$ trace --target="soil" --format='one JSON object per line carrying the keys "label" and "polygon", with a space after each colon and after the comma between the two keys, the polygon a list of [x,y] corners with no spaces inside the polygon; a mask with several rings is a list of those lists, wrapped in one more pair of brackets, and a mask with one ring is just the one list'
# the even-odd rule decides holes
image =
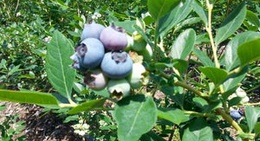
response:
{"label": "soil", "polygon": [[[24,120],[25,122],[25,126],[26,126],[22,133],[19,134],[14,136],[13,139],[14,140],[22,136],[25,136],[27,141],[80,141],[84,140],[82,137],[74,133],[74,130],[70,124],[64,123],[63,122],[64,119],[62,119],[55,114],[53,113],[47,112],[49,113],[43,112],[43,108],[39,107],[40,106],[26,104],[22,104],[7,102],[2,102],[0,105],[4,104],[6,108],[2,111],[0,111],[0,123],[1,123],[5,120],[7,116],[14,115],[18,115],[18,121]],[[14,125],[10,125],[11,127]],[[0,132],[1,134],[1,129]]]}

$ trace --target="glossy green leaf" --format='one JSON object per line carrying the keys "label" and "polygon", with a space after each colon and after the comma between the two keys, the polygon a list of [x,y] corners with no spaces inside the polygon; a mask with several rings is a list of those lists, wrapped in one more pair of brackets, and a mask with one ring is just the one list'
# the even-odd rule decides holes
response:
{"label": "glossy green leaf", "polygon": [[214,67],[215,65],[206,53],[196,48],[193,49],[194,54],[198,57],[201,63],[205,66],[207,66]]}
{"label": "glossy green leaf", "polygon": [[73,46],[71,42],[63,35],[59,31],[55,31],[51,41],[48,45],[47,47],[46,66],[47,77],[52,85],[59,93],[65,97],[70,99],[70,96],[75,76],[75,70],[71,67],[70,66],[73,62],[70,58],[74,51],[73,50]]}
{"label": "glossy green leaf", "polygon": [[199,118],[197,119],[191,123],[187,129],[185,129],[182,139],[182,141],[213,141],[213,133],[212,129],[208,126],[207,125],[206,121],[202,118]]}
{"label": "glossy green leaf", "polygon": [[228,44],[226,48],[225,55],[224,57],[226,70],[229,71],[235,68],[235,67],[239,66],[240,62],[239,61],[237,51],[238,46],[248,41],[255,39],[260,38],[260,34],[259,32],[247,31],[242,33],[241,33],[234,37]]}
{"label": "glossy green leaf", "polygon": [[148,10],[149,12],[156,21],[158,20],[165,15],[172,9],[179,4],[181,0],[148,0],[147,4],[148,6]]}
{"label": "glossy green leaf", "polygon": [[199,5],[197,1],[193,1],[193,8],[194,10],[198,15],[201,19],[205,25],[208,25],[208,21],[207,16],[204,10],[201,5]]}
{"label": "glossy green leaf", "polygon": [[246,5],[243,3],[233,11],[232,11],[230,15],[225,19],[220,28],[218,28],[216,34],[215,41],[217,45],[228,38],[230,36],[241,26],[246,16]]}
{"label": "glossy green leaf", "polygon": [[94,110],[100,110],[104,109],[103,106],[106,100],[106,98],[102,98],[104,99],[93,100],[87,101],[75,107],[68,111],[68,114],[76,114],[82,112],[86,112]]}
{"label": "glossy green leaf", "polygon": [[184,113],[182,110],[178,109],[173,109],[175,110],[158,110],[158,117],[162,119],[164,119],[170,121],[175,124],[180,125],[180,124],[189,120],[190,120],[190,116]]}
{"label": "glossy green leaf", "polygon": [[196,37],[196,34],[194,30],[192,29],[187,29],[178,36],[173,45],[171,48],[170,56],[174,59],[181,59],[185,60],[188,55],[189,55],[192,50],[193,50]]}
{"label": "glossy green leaf", "polygon": [[[156,29],[157,31],[158,36],[163,37],[167,34],[169,30],[170,30],[176,25],[186,18],[191,11],[192,9],[192,0],[186,0],[183,4],[182,1],[179,5],[174,8],[166,15],[159,20],[158,28]],[[160,0],[156,0],[158,1]]]}
{"label": "glossy green leaf", "polygon": [[57,100],[53,95],[48,93],[44,93],[33,91],[20,91],[4,90],[0,89],[0,100],[3,101],[16,102],[21,103],[34,104],[43,106],[52,108],[56,108],[59,107],[58,101]]}
{"label": "glossy green leaf", "polygon": [[256,123],[257,123],[257,121],[260,116],[260,107],[256,107],[246,106],[245,110],[245,114],[247,122],[249,128],[249,132],[252,132],[254,128]]}
{"label": "glossy green leaf", "polygon": [[115,109],[114,113],[114,117],[118,126],[118,137],[120,141],[136,141],[145,133],[152,129],[152,128],[155,124],[157,117],[157,111],[156,106],[152,98],[153,97],[144,97],[144,95],[135,95],[137,96],[133,96],[127,97],[119,102]]}
{"label": "glossy green leaf", "polygon": [[243,66],[251,62],[252,61],[259,60],[260,58],[260,38],[250,41],[247,42],[239,46],[237,50],[238,56],[240,60],[240,66]]}
{"label": "glossy green leaf", "polygon": [[216,85],[218,85],[222,83],[225,79],[227,79],[228,74],[225,70],[216,68],[214,67],[200,67],[199,70]]}

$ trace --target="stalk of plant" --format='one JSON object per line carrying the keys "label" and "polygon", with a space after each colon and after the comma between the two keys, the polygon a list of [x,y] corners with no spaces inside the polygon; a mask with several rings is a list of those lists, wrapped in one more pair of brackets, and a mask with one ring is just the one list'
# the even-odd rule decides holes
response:
{"label": "stalk of plant", "polygon": [[[206,30],[209,36],[212,49],[213,53],[214,61],[216,68],[220,68],[220,65],[218,60],[217,51],[217,46],[215,45],[213,36],[212,31],[212,24],[211,20],[212,16],[213,4],[211,4],[209,0],[206,0],[206,3],[208,11],[208,24],[206,26]],[[244,133],[240,126],[230,117],[231,116],[225,113],[226,109],[223,112],[223,110],[219,108],[216,111],[228,122],[240,133]],[[224,92],[223,85],[221,85],[220,88],[221,93],[223,93]],[[224,104],[226,104],[225,101]]]}

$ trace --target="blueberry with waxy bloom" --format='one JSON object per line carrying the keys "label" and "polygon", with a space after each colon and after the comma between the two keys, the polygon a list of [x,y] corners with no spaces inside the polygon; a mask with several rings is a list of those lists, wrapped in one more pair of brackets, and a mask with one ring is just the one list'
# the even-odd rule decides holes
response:
{"label": "blueberry with waxy bloom", "polygon": [[101,90],[105,88],[107,84],[108,80],[107,78],[100,69],[97,69],[93,70],[89,72],[86,73],[84,78],[84,82],[87,86],[88,84],[88,87],[94,90]]}
{"label": "blueberry with waxy bloom", "polygon": [[233,119],[237,120],[241,118],[242,116],[238,110],[232,110],[230,111],[230,115]]}
{"label": "blueberry with waxy bloom", "polygon": [[116,79],[121,79],[129,75],[132,70],[133,61],[132,60],[128,54],[129,53],[123,52],[107,52],[104,56],[104,57],[101,63],[101,68],[105,75],[109,77],[109,78]]}
{"label": "blueberry with waxy bloom", "polygon": [[84,40],[80,43],[80,45],[76,48],[76,52],[75,54],[71,56],[71,58],[74,62],[74,64],[72,66],[77,69],[92,69],[100,65],[101,62],[104,56],[105,50],[103,45],[98,39],[92,38],[88,38]]}
{"label": "blueberry with waxy bloom", "polygon": [[100,34],[105,28],[103,25],[95,23],[93,20],[91,23],[86,23],[84,26],[81,36],[81,41],[82,41],[87,38],[94,38],[99,39],[100,35]]}
{"label": "blueberry with waxy bloom", "polygon": [[124,50],[127,46],[128,42],[127,35],[121,27],[117,27],[113,24],[108,27],[107,27],[101,32],[100,36],[100,40],[104,45],[104,46],[107,50],[114,51]]}

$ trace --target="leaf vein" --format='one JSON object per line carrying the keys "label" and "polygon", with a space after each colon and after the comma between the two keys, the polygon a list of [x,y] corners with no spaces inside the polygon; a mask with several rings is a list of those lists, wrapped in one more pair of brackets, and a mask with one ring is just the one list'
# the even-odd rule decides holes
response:
{"label": "leaf vein", "polygon": [[142,108],[144,104],[145,103],[142,103],[135,116],[133,122],[133,124],[132,124],[130,129],[127,135],[128,137],[129,135],[132,131],[136,122],[137,122],[137,118],[139,114],[140,113]]}

